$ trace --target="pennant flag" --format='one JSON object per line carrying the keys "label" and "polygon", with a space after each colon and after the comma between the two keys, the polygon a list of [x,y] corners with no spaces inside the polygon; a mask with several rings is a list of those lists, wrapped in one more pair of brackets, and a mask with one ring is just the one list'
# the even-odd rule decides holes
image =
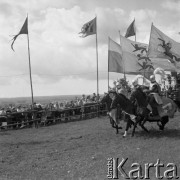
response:
{"label": "pennant flag", "polygon": [[21,34],[28,34],[28,17],[27,17],[20,31],[17,35],[13,35],[15,36],[13,37],[11,47],[14,52],[13,45],[17,37]]}
{"label": "pennant flag", "polygon": [[108,71],[111,72],[124,73],[124,67],[122,59],[122,49],[120,45],[115,42],[110,38],[109,37],[109,42],[108,57]]}
{"label": "pennant flag", "polygon": [[96,18],[94,18],[94,19],[83,25],[82,29],[81,27],[81,31],[82,32],[78,33],[83,35],[79,37],[83,37],[83,38],[90,35],[96,34]]}
{"label": "pennant flag", "polygon": [[128,39],[122,36],[120,36],[121,40],[122,52],[122,57],[124,64],[125,72],[128,74],[141,74],[145,76],[146,78],[150,78],[148,77],[153,74],[154,67],[151,61],[147,55],[147,44],[136,42]]}
{"label": "pennant flag", "polygon": [[177,42],[173,40],[158,29],[152,24],[151,29],[150,39],[149,44],[148,52],[148,56],[154,58],[160,58],[157,60],[161,61],[163,59],[168,59],[172,64],[174,66],[178,69],[180,68],[180,43]]}
{"label": "pennant flag", "polygon": [[135,18],[134,20],[130,25],[127,30],[125,36],[127,38],[135,35],[136,34],[135,29]]}

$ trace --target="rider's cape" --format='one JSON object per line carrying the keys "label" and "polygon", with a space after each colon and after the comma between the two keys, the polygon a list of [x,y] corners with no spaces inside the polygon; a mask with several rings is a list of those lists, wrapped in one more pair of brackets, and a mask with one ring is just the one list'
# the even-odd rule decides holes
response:
{"label": "rider's cape", "polygon": [[163,104],[162,99],[158,93],[151,93],[154,97],[154,98],[157,103],[157,104],[162,105]]}

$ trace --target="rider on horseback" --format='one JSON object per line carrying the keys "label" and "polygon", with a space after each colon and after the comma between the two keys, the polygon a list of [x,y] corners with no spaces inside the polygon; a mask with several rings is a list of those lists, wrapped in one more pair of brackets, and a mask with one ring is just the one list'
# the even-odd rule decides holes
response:
{"label": "rider on horseback", "polygon": [[162,102],[161,96],[160,98],[161,94],[161,89],[160,85],[156,82],[155,77],[155,75],[151,75],[150,78],[151,83],[152,85],[151,89],[146,91],[146,93],[148,93],[149,94],[148,99],[148,101],[152,109],[152,114],[153,116],[157,116],[159,115],[158,110],[159,109],[157,109],[160,104],[160,107],[163,103]]}
{"label": "rider on horseback", "polygon": [[[134,88],[131,93],[130,98],[130,99],[133,103],[135,105],[141,107],[147,107],[147,102],[145,101],[146,97],[146,96],[142,89],[138,84],[137,80],[134,80],[132,83],[132,84],[134,87]],[[140,102],[138,104],[138,101],[136,101],[137,97]]]}
{"label": "rider on horseback", "polygon": [[147,116],[146,109],[147,111],[147,106],[148,104],[146,99],[146,95],[143,91],[141,86],[139,86],[137,80],[133,80],[132,83],[132,84],[134,87],[132,91],[130,96],[130,100],[134,105],[136,108],[136,114],[141,116],[145,116],[143,117]]}
{"label": "rider on horseback", "polygon": [[112,100],[112,102],[110,107],[111,115],[114,117],[112,117],[118,126],[119,122],[119,118],[118,117],[120,112],[118,111],[120,111],[118,107],[118,101],[117,103],[118,97],[117,99],[118,95],[115,89],[111,89],[110,91],[109,89],[109,95]]}

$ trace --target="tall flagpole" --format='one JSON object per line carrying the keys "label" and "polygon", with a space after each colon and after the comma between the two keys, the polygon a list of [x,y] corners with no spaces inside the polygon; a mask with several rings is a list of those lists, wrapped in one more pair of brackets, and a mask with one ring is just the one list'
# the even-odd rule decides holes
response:
{"label": "tall flagpole", "polygon": [[[125,70],[125,64],[123,60],[124,68],[124,79],[126,79]],[[121,34],[119,29],[119,31],[120,43],[121,44]],[[123,55],[123,50],[122,52],[122,57]],[[121,46],[122,46],[123,45],[121,45]]]}
{"label": "tall flagpole", "polygon": [[[28,51],[29,63],[29,67],[30,79],[31,91],[32,105],[32,111],[34,108],[34,104],[33,91],[32,80],[31,71],[31,67],[30,54],[29,40],[29,32],[27,33],[28,47]],[[28,18],[28,17],[27,16],[27,18]]]}
{"label": "tall flagpole", "polygon": [[98,47],[97,34],[97,15],[96,18],[96,51],[97,65],[97,99],[98,97],[97,102],[97,117],[99,117],[99,80],[98,67]]}
{"label": "tall flagpole", "polygon": [[99,80],[98,67],[98,47],[97,34],[97,15],[96,17],[96,51],[97,65],[97,97],[99,94]]}
{"label": "tall flagpole", "polygon": [[108,92],[109,90],[109,55],[110,43],[110,38],[108,36]]}
{"label": "tall flagpole", "polygon": [[135,17],[134,19],[134,23],[135,35],[135,43],[136,41],[136,34],[135,21]]}

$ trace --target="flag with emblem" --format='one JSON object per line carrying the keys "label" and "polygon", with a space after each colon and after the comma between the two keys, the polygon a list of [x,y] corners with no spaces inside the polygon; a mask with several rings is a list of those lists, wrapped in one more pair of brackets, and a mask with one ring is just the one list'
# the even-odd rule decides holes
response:
{"label": "flag with emblem", "polygon": [[149,45],[148,52],[148,56],[152,58],[158,58],[159,64],[161,60],[162,61],[165,61],[162,59],[166,59],[167,62],[169,60],[170,63],[178,69],[180,68],[180,43],[177,42],[172,39],[165,34],[157,28],[152,24],[151,29]]}
{"label": "flag with emblem", "polygon": [[121,40],[122,52],[122,57],[124,64],[125,72],[128,74],[141,74],[145,76],[147,79],[152,74],[154,69],[153,64],[147,55],[147,46],[149,45],[142,43],[133,41],[126,38],[122,36],[120,36]]}
{"label": "flag with emblem", "polygon": [[20,31],[17,35],[13,35],[15,36],[13,37],[11,47],[13,51],[14,51],[14,50],[13,46],[15,41],[20,34],[28,34],[28,17],[27,17]]}
{"label": "flag with emblem", "polygon": [[83,34],[79,37],[83,37],[83,38],[90,35],[96,34],[96,18],[94,18],[94,19],[90,21],[83,25],[82,29],[81,27],[81,32],[78,34]]}

